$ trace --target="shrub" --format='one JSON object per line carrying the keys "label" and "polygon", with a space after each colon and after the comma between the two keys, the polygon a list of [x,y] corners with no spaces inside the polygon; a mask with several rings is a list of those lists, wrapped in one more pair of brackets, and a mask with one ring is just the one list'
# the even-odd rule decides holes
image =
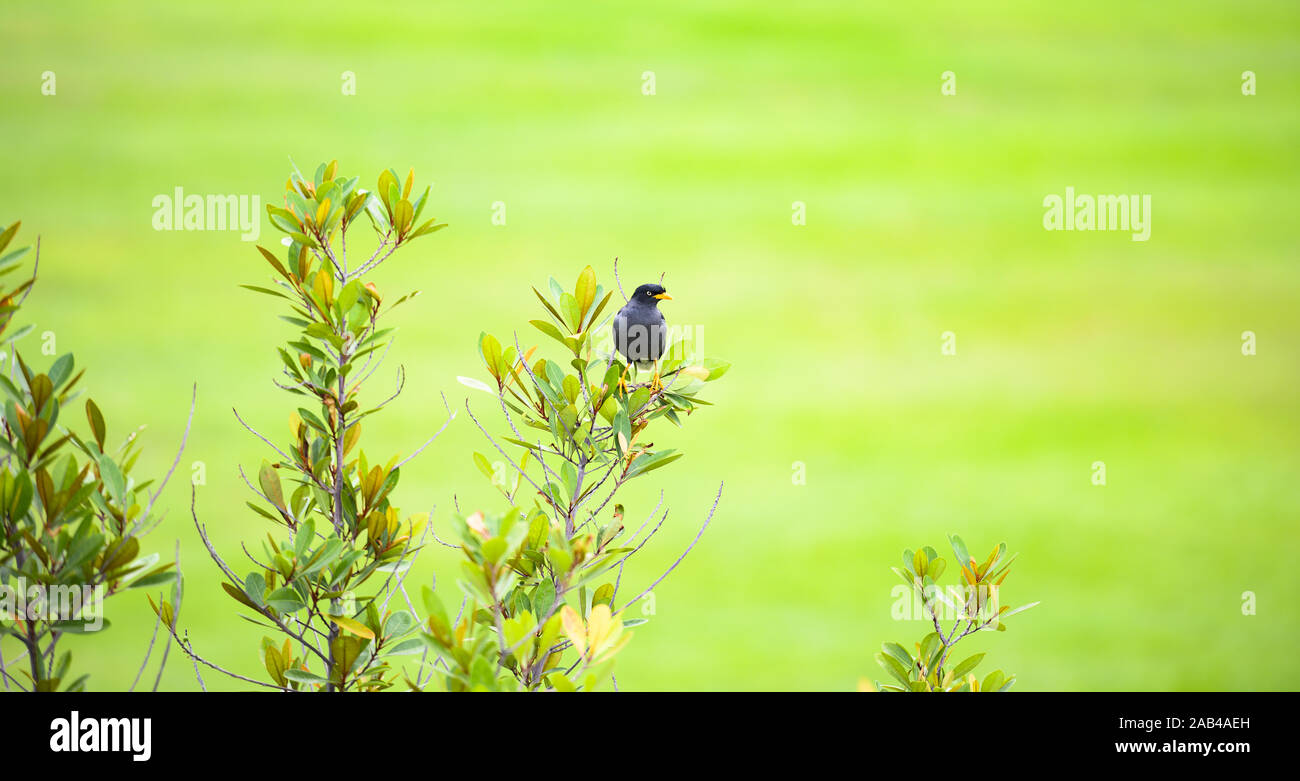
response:
{"label": "shrub", "polygon": [[[413,199],[413,172],[403,180],[392,170],[380,172],[374,193],[358,189],[358,178],[338,176],[337,161],[320,165],[311,179],[294,169],[286,185],[284,207],[267,205],[270,222],[287,236],[284,257],[257,247],[275,274],[272,286],[243,286],[285,302],[285,319],[296,331],[277,351],[283,365],[277,387],[302,401],[290,415],[287,438],[279,445],[235,417],[274,452],[274,460],[263,461],[254,482],[239,470],[258,500],[247,505],[270,525],[271,533],[241,546],[254,569],[241,575],[218,554],[196,512],[193,517],[201,538],[227,580],[221,584],[228,596],[250,613],[249,619],[271,632],[259,645],[268,680],[260,681],[233,673],[198,655],[187,638],[173,636],[196,661],[242,680],[279,690],[374,691],[391,687],[399,675],[393,659],[424,651],[413,610],[389,608],[428,532],[427,513],[404,516],[392,501],[402,466],[434,441],[452,418],[408,458],[373,459],[360,447],[363,421],[383,410],[402,391],[406,375],[398,367],[395,392],[382,401],[363,407],[361,390],[381,364],[392,341],[392,331],[380,321],[412,295],[386,300],[367,277],[399,249],[446,226],[431,219],[418,222],[429,198],[429,187]],[[350,228],[364,215],[373,230],[377,244],[359,264],[349,258]]]}
{"label": "shrub", "polygon": [[631,534],[627,534],[625,507],[614,500],[622,487],[678,460],[682,453],[657,447],[651,435],[667,422],[678,426],[706,402],[698,397],[705,383],[722,377],[729,365],[719,360],[688,361],[685,342],[670,346],[662,367],[664,388],[635,383],[619,388],[625,366],[615,355],[597,355],[597,341],[605,332],[614,292],[599,285],[592,267],[586,267],[570,292],[552,278],[547,295],[533,288],[545,316],[529,322],[549,338],[552,350],[522,349],[517,335],[506,347],[492,334],[481,334],[477,343],[490,383],[461,377],[463,383],[493,395],[508,430],[499,437],[489,433],[466,402],[467,413],[502,461],[474,452],[475,463],[504,499],[504,510],[455,516],[460,552],[460,608],[453,619],[433,589],[423,591],[429,615],[424,635],[442,663],[429,674],[448,690],[592,690],[611,677],[615,657],[631,638],[628,629],[648,620],[628,613],[685,558],[709,524],[720,500],[722,486],[695,538],[668,570],[629,598],[623,598],[623,567],[662,528],[668,513],[663,496]]}
{"label": "shrub", "polygon": [[[152,495],[147,491],[153,480],[136,481],[133,472],[140,453],[137,431],[130,432],[116,449],[108,444],[108,427],[101,409],[89,398],[84,399],[85,424],[75,428],[67,412],[82,392],[78,387],[85,370],[74,372],[73,354],[59,355],[44,372],[34,371],[14,345],[32,326],[5,333],[34,285],[39,264],[39,240],[32,277],[6,291],[0,288],[0,331],[6,353],[13,356],[7,377],[0,373],[0,392],[4,397],[4,414],[0,421],[0,639],[13,636],[23,648],[22,657],[0,660],[4,688],[36,691],[85,690],[88,675],[74,676],[72,652],[58,647],[64,635],[100,632],[110,624],[102,615],[103,600],[129,589],[172,584],[172,601],[178,598],[179,580],[172,563],[159,564],[160,554],[142,554],[141,539],[161,522],[154,506],[182,453]],[[30,247],[3,253],[19,229],[17,221],[0,234],[0,277],[16,271]],[[154,684],[155,690],[167,659],[165,650]],[[139,681],[152,654],[147,652],[135,682]],[[187,421],[181,452],[190,431]]]}
{"label": "shrub", "polygon": [[[920,598],[934,629],[909,651],[897,643],[885,643],[875,657],[878,664],[897,682],[888,684],[863,679],[860,689],[876,691],[1007,691],[1015,684],[1016,677],[997,669],[980,680],[973,673],[986,654],[977,653],[955,664],[950,664],[952,650],[959,641],[979,631],[1005,631],[1004,619],[1040,604],[1035,602],[1014,609],[999,603],[999,590],[1016,555],[1006,556],[1006,543],[998,544],[982,565],[970,556],[963,539],[953,534],[949,539],[956,561],[960,563],[962,583],[946,590],[938,584],[947,564],[932,547],[904,551],[902,568],[892,568],[912,590],[910,596]],[[946,633],[943,626],[947,619],[955,621]],[[948,614],[940,618],[940,606],[948,608]]]}

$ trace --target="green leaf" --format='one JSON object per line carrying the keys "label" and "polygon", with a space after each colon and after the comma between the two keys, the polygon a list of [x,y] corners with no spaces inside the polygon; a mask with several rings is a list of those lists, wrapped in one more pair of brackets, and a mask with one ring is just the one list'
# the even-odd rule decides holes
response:
{"label": "green leaf", "polygon": [[627,475],[627,479],[650,472],[667,465],[685,455],[671,450],[664,450],[653,453],[644,453],[636,457],[629,468]]}
{"label": "green leaf", "polygon": [[243,589],[244,593],[256,606],[260,607],[265,605],[264,596],[266,585],[265,580],[261,574],[257,572],[252,572],[246,576]]}
{"label": "green leaf", "polygon": [[875,654],[875,659],[882,668],[906,687],[910,684],[910,679],[907,671],[897,659],[890,655],[879,652]]}
{"label": "green leaf", "polygon": [[360,297],[360,282],[353,280],[343,287],[338,299],[338,304],[340,311],[346,313],[350,310]]}
{"label": "green leaf", "polygon": [[494,564],[498,564],[506,552],[507,546],[505,539],[498,537],[494,537],[482,543],[481,550],[484,559],[488,562]]}
{"label": "green leaf", "polygon": [[59,388],[68,378],[71,374],[74,364],[73,354],[69,353],[58,358],[51,367],[47,374],[52,384],[55,389]]}
{"label": "green leaf", "polygon": [[138,588],[173,582],[177,581],[177,572],[169,570],[167,571],[157,572],[143,576],[137,580],[131,582],[127,587],[130,588]]}
{"label": "green leaf", "polygon": [[248,290],[265,294],[290,300],[288,295],[287,297],[283,292],[253,285],[241,284],[240,287]]}
{"label": "green leaf", "polygon": [[271,608],[281,613],[293,613],[306,607],[297,591],[289,587],[283,587],[274,591],[266,597],[266,605]]}
{"label": "green leaf", "polygon": [[929,563],[926,574],[930,576],[933,580],[937,581],[946,568],[946,563],[944,559],[940,558],[935,558]]}
{"label": "green leaf", "polygon": [[356,636],[371,640],[375,639],[374,632],[363,624],[356,620],[345,616],[329,615],[328,619],[333,622],[346,631]]}
{"label": "green leaf", "polygon": [[494,477],[494,471],[490,463],[486,457],[475,450],[473,454],[473,459],[479,470],[483,474],[491,481]]}
{"label": "green leaf", "polygon": [[579,303],[573,295],[567,293],[563,293],[560,298],[559,303],[560,310],[564,317],[564,321],[569,328],[570,332],[577,333],[581,327],[581,315]]}
{"label": "green leaf", "polygon": [[576,283],[574,296],[579,308],[579,323],[581,323],[594,302],[597,284],[594,270],[589,264],[580,274]]}
{"label": "green leaf", "polygon": [[980,688],[980,692],[996,691],[1006,682],[1005,674],[1000,670],[995,670],[988,675],[981,683]]}
{"label": "green leaf", "polygon": [[449,631],[450,625],[446,611],[441,601],[429,586],[424,586],[422,590],[423,600],[430,624],[438,629],[441,634]]}
{"label": "green leaf", "polygon": [[286,510],[280,479],[276,470],[268,461],[263,461],[259,474],[259,483],[266,497],[279,509]]}
{"label": "green leaf", "polygon": [[252,601],[245,593],[235,586],[229,583],[222,582],[222,587],[232,598],[250,608],[257,609],[257,604]]}
{"label": "green leaf", "polygon": [[284,677],[290,681],[306,684],[317,685],[323,685],[327,683],[326,679],[312,673],[298,669],[286,669],[283,673]]}
{"label": "green leaf", "polygon": [[954,534],[949,537],[950,544],[957,559],[957,563],[961,566],[969,566],[971,559],[966,546],[962,538]]}
{"label": "green leaf", "polygon": [[309,517],[305,522],[300,525],[294,540],[294,553],[296,558],[302,558],[309,549],[315,538],[315,519]]}
{"label": "green leaf", "polygon": [[964,660],[951,670],[954,680],[958,680],[962,679],[976,667],[981,662],[985,655],[984,653],[978,653]]}
{"label": "green leaf", "polygon": [[914,669],[915,663],[910,654],[900,645],[896,643],[888,642],[883,644],[883,651],[897,661],[904,670],[910,671]]}
{"label": "green leaf", "polygon": [[0,233],[0,250],[3,250],[9,244],[21,225],[21,221],[17,221]]}
{"label": "green leaf", "polygon": [[566,344],[565,337],[556,326],[549,322],[542,320],[530,320],[529,322],[540,331],[563,344]]}
{"label": "green leaf", "polygon": [[57,621],[53,623],[53,628],[57,631],[62,633],[79,634],[86,634],[102,631],[110,627],[110,622],[106,619],[101,618],[99,621],[75,620]]}
{"label": "green leaf", "polygon": [[391,614],[384,625],[384,635],[387,637],[399,637],[407,633],[415,624],[415,620],[409,612],[404,610],[400,610]]}
{"label": "green leaf", "polygon": [[548,311],[548,312],[552,314],[557,322],[563,323],[564,319],[552,304],[543,294],[534,287],[533,290],[537,297]]}
{"label": "green leaf", "polygon": [[935,632],[931,632],[922,640],[919,660],[925,665],[927,672],[934,670],[936,663],[944,648],[943,641],[939,634]]}
{"label": "green leaf", "polygon": [[103,535],[89,530],[88,520],[81,527],[72,541],[64,560],[63,565],[63,571],[72,571],[94,558],[102,550],[105,540]]}
{"label": "green leaf", "polygon": [[544,579],[537,587],[532,599],[533,603],[533,611],[540,619],[548,615],[554,605],[556,597],[556,591],[554,582],[549,579]]}
{"label": "green leaf", "polygon": [[1041,601],[1036,601],[1008,611],[1002,614],[997,618],[1001,621],[1014,615],[1021,613],[1041,604]]}
{"label": "green leaf", "polygon": [[708,375],[706,381],[710,382],[721,378],[731,367],[731,363],[720,359],[712,358],[706,358],[703,362],[704,368],[708,370]]}
{"label": "green leaf", "polygon": [[14,401],[18,403],[25,403],[25,398],[8,378],[0,374],[0,388]]}
{"label": "green leaf", "polygon": [[502,348],[500,343],[492,334],[483,333],[480,338],[480,353],[490,374],[499,380],[500,376],[498,369],[502,355]]}
{"label": "green leaf", "polygon": [[125,480],[117,464],[109,456],[103,455],[98,460],[101,477],[112,498],[120,506],[125,505]]}
{"label": "green leaf", "polygon": [[406,655],[422,653],[425,649],[429,647],[428,642],[422,637],[414,637],[403,641],[385,651],[385,655],[393,656],[398,655]]}

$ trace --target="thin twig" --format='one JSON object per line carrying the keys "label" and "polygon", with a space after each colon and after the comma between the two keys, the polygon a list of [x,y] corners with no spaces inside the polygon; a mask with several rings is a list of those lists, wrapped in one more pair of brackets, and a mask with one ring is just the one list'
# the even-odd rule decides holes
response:
{"label": "thin twig", "polygon": [[371,352],[366,356],[366,360],[358,370],[362,375],[355,384],[358,386],[366,382],[369,378],[383,363],[397,337],[393,335],[388,341],[383,351],[379,356],[378,361],[372,366],[370,365],[375,356],[375,352]]}
{"label": "thin twig", "polygon": [[146,668],[152,653],[156,640],[161,622],[161,611],[158,612],[154,626],[144,659],[128,691],[133,692]]}
{"label": "thin twig", "polygon": [[197,383],[193,383],[191,405],[181,443],[175,458],[157,490],[150,499],[141,517],[147,517],[173,474],[181,459],[186,447],[191,428],[193,416],[195,410],[197,394]]}
{"label": "thin twig", "polygon": [[[181,575],[180,552],[180,543],[177,539],[174,553],[176,578],[175,585],[176,597],[172,612],[172,627],[178,624],[183,600],[183,588]],[[152,691],[157,693],[163,672],[167,663],[171,645],[169,642],[164,649],[163,654],[155,679]]]}
{"label": "thin twig", "polygon": [[172,630],[171,635],[186,654],[197,663],[201,663],[206,666],[223,673],[227,676],[263,687],[289,692],[294,690],[247,677],[225,669],[202,657],[192,650],[192,644],[187,638],[183,640]]}
{"label": "thin twig", "polygon": [[[359,415],[352,420],[348,427],[350,428],[362,419],[372,414],[381,410],[394,400],[400,396],[404,388],[405,382],[405,376],[404,367],[399,364],[397,387],[393,393],[387,398],[371,409]],[[338,432],[341,435],[346,432]]]}
{"label": "thin twig", "polygon": [[193,659],[194,671],[201,690],[205,693],[208,691],[200,673],[197,659]]}
{"label": "thin twig", "polygon": [[446,429],[457,415],[448,408],[449,415],[437,432],[418,448],[409,456],[401,461],[394,467],[394,471],[419,455],[433,443]]}
{"label": "thin twig", "polygon": [[237,468],[238,472],[248,488],[269,504],[279,509],[279,505],[274,502],[263,492],[253,485],[240,464]]}
{"label": "thin twig", "polygon": [[[389,591],[380,608],[381,616],[385,611],[395,591],[389,590],[389,585],[392,581],[408,552],[412,551],[412,545],[417,550],[423,546],[430,530],[433,514],[436,510],[436,504],[429,512],[418,543],[408,537],[402,551],[384,583],[377,592]],[[410,571],[410,566],[398,578],[398,587]]]}
{"label": "thin twig", "polygon": [[[6,664],[3,656],[2,649],[0,649],[0,680],[2,680],[6,691],[10,691],[9,683],[10,677],[7,671]],[[16,662],[21,661],[22,657],[21,656],[14,660]],[[15,679],[15,684],[18,684]]]}
{"label": "thin twig", "polygon": [[721,497],[724,483],[720,483],[719,489],[708,515],[691,543],[672,565],[657,579],[638,595],[623,606],[622,610],[626,610],[649,593],[680,564],[693,548],[709,525],[713,517]]}
{"label": "thin twig", "polygon": [[27,690],[22,685],[20,681],[14,677],[4,669],[0,669],[0,676],[4,677],[6,690],[10,690],[8,685],[11,680],[16,688],[20,691],[26,692]]}
{"label": "thin twig", "polygon": [[618,258],[616,257],[613,264],[613,274],[621,296],[623,297],[626,303],[628,299],[623,290],[618,272]]}
{"label": "thin twig", "polygon": [[[385,233],[374,253],[368,261],[355,271],[351,272],[345,281],[349,281],[360,277],[372,269],[384,262],[398,248],[398,243],[393,243],[390,248],[388,245],[388,240],[392,232],[391,226],[389,231]],[[380,258],[380,253],[386,248],[387,246],[389,250]]]}
{"label": "thin twig", "polygon": [[239,414],[236,408],[231,407],[235,416],[242,426],[251,433],[252,433],[281,456],[284,461],[297,466],[297,461],[274,444],[268,439],[245,422]]}
{"label": "thin twig", "polygon": [[480,431],[511,466],[540,493],[545,495],[545,491],[523,470],[519,467],[490,434],[486,430],[476,418],[473,414],[467,398],[465,406],[467,413],[476,426]]}
{"label": "thin twig", "polygon": [[202,541],[208,551],[210,556],[227,577],[236,585],[242,589],[243,581],[235,575],[233,571],[216,552],[207,533],[206,529],[198,519],[195,507],[196,501],[196,488],[192,488],[191,514]]}

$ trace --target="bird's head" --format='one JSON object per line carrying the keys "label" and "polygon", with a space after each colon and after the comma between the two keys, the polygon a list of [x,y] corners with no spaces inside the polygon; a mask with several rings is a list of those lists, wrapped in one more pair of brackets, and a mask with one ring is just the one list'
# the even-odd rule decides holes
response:
{"label": "bird's head", "polygon": [[665,288],[661,285],[653,283],[640,285],[634,292],[631,298],[631,302],[656,306],[660,300],[671,300],[671,296],[667,294]]}

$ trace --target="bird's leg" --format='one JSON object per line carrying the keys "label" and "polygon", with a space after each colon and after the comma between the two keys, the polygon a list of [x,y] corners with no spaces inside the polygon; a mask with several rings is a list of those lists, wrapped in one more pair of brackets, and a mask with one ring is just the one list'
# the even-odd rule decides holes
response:
{"label": "bird's leg", "polygon": [[621,393],[625,395],[627,394],[627,383],[628,375],[631,370],[631,362],[629,361],[625,366],[618,383],[618,388]]}
{"label": "bird's leg", "polygon": [[650,386],[651,395],[663,390],[664,386],[662,380],[660,370],[660,360],[655,360],[655,371]]}

